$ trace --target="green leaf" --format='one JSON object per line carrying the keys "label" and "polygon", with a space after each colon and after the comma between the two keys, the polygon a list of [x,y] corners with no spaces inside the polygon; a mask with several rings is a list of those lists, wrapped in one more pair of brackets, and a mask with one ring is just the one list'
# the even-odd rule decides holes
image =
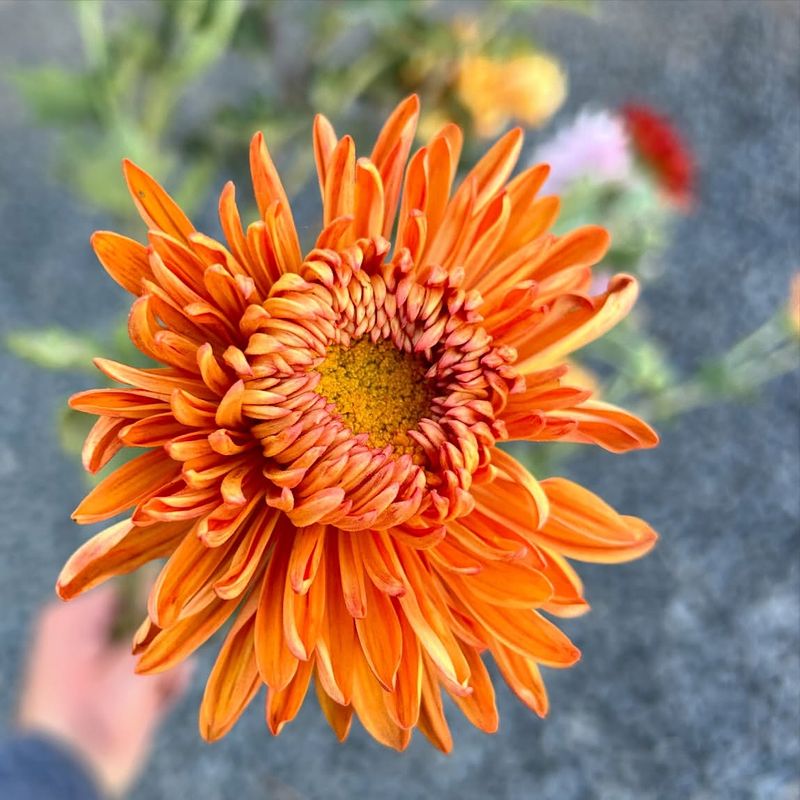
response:
{"label": "green leaf", "polygon": [[31,111],[41,123],[84,121],[95,116],[91,80],[89,75],[68,72],[61,68],[50,66],[45,66],[20,70],[11,74],[10,79]]}
{"label": "green leaf", "polygon": [[5,339],[9,350],[19,357],[45,369],[54,370],[79,370],[93,371],[92,358],[97,355],[99,348],[98,342],[91,337],[54,327],[46,329],[11,332]]}
{"label": "green leaf", "polygon": [[[196,22],[196,26],[187,33],[192,45],[185,48],[181,59],[175,66],[183,81],[188,81],[205,70],[224,54],[234,34],[242,9],[241,0],[227,0],[227,2],[212,3],[207,6],[207,12],[202,19]],[[181,8],[185,9],[190,4],[181,4]]]}

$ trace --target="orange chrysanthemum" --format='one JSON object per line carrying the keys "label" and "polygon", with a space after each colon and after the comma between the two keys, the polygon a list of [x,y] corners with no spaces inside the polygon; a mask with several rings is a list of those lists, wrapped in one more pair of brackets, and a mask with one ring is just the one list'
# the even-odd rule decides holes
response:
{"label": "orange chrysanthemum", "polygon": [[[507,183],[521,149],[521,132],[513,130],[492,147],[450,196],[461,147],[461,131],[450,124],[409,159],[419,102],[411,96],[391,114],[369,158],[357,158],[351,137],[337,138],[327,119],[316,118],[314,146],[324,210],[323,229],[310,253],[303,256],[287,198],[260,133],[251,142],[251,169],[260,218],[243,230],[230,182],[220,195],[220,219],[227,246],[197,231],[160,185],[130,162],[123,167],[135,203],[149,230],[148,246],[106,231],[93,235],[94,250],[110,275],[136,296],[128,322],[133,343],[165,368],[138,369],[98,358],[97,367],[125,388],[86,391],[71,398],[72,408],[100,416],[85,444],[84,464],[95,473],[124,445],[144,450],[96,485],[73,514],[78,523],[93,523],[125,512],[129,515],[81,546],[61,572],[56,591],[66,599],[155,558],[169,557],[149,596],[148,616],[133,640],[142,674],[169,669],[234,619],[207,683],[200,713],[200,733],[209,740],[224,736],[263,684],[267,685],[266,717],[274,734],[296,715],[312,679],[324,713],[340,740],[347,736],[353,711],[378,741],[402,750],[417,726],[443,751],[452,747],[439,693],[443,687],[474,725],[490,733],[498,724],[493,688],[481,656],[487,650],[518,697],[541,716],[548,710],[539,666],[569,667],[580,652],[545,615],[572,616],[588,610],[579,579],[566,558],[608,563],[634,559],[652,548],[656,535],[642,520],[619,515],[591,492],[561,477],[538,482],[497,443],[508,440],[590,442],[615,452],[656,445],[654,431],[628,412],[590,399],[591,392],[571,384],[564,357],[613,326],[631,307],[637,291],[633,277],[617,276],[602,296],[589,297],[590,270],[609,246],[606,231],[590,226],[559,238],[547,232],[558,211],[556,197],[535,198],[548,167],[533,167]],[[397,217],[395,247],[388,244]]]}

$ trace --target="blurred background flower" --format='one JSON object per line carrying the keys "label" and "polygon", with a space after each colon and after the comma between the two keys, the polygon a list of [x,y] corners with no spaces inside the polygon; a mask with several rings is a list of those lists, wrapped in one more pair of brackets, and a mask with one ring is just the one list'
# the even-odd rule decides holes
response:
{"label": "blurred background flower", "polygon": [[622,109],[621,113],[631,137],[635,151],[646,167],[652,170],[659,185],[668,199],[680,206],[688,206],[692,199],[694,174],[693,157],[679,132],[666,116],[647,106],[635,104],[626,104]]}
{"label": "blurred background flower", "polygon": [[538,127],[547,122],[563,103],[567,89],[566,78],[558,62],[542,53],[531,54],[495,59],[481,55],[465,57],[458,66],[457,91],[459,100],[470,115],[476,134],[483,137],[497,136],[512,122],[532,127]]}
{"label": "blurred background flower", "polygon": [[791,281],[789,301],[787,311],[790,329],[796,336],[800,334],[800,272],[796,272]]}
{"label": "blurred background flower", "polygon": [[592,181],[596,183],[624,184],[630,179],[633,165],[630,141],[623,119],[607,110],[583,110],[572,121],[563,127],[551,138],[538,146],[533,155],[533,161],[548,164],[552,170],[544,189],[554,193],[560,192],[567,186],[578,181]]}

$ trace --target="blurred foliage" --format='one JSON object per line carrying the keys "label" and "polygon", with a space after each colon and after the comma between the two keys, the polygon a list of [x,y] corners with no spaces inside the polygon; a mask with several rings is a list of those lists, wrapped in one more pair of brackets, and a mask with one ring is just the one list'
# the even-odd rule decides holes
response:
{"label": "blurred foliage", "polygon": [[644,280],[652,280],[659,276],[665,264],[656,256],[668,243],[674,210],[661,200],[651,181],[644,176],[637,176],[623,184],[611,182],[599,182],[583,177],[569,184],[562,196],[561,210],[554,231],[560,235],[583,225],[600,224],[610,232],[612,241],[610,249],[603,262],[603,268],[635,273]]}
{"label": "blurred foliage", "polygon": [[[131,204],[119,175],[119,161],[126,156],[159,176],[182,206],[194,212],[220,172],[242,171],[246,139],[256,130],[263,130],[273,151],[281,152],[290,193],[306,182],[313,160],[305,137],[297,141],[315,112],[352,117],[350,127],[372,127],[400,98],[415,90],[421,93],[435,118],[448,117],[470,129],[473,123],[457,92],[459,66],[466,53],[534,53],[530,40],[515,33],[517,17],[530,17],[548,1],[484,3],[479,22],[458,19],[447,1],[386,0],[368,3],[351,0],[308,0],[296,3],[271,0],[149,0],[135,3],[112,3],[101,0],[75,0],[76,20],[82,43],[83,64],[68,70],[57,64],[17,70],[11,77],[37,121],[55,130],[59,141],[58,170],[61,178],[89,203],[112,213],[122,223],[131,218]],[[237,92],[214,91],[198,102],[203,80],[223,66],[247,72],[257,84]],[[201,113],[188,115],[186,99],[191,96]],[[557,5],[581,10],[587,4],[579,2]]]}
{"label": "blurred foliage", "polygon": [[98,339],[59,328],[38,329],[33,336],[30,331],[19,331],[8,335],[6,342],[10,350],[17,356],[45,369],[85,371],[92,366],[92,360],[97,354],[102,344]]}
{"label": "blurred foliage", "polygon": [[[134,3],[74,0],[75,18],[82,45],[82,62],[67,70],[57,64],[17,70],[11,77],[34,118],[55,132],[58,175],[77,196],[112,216],[118,228],[133,227],[135,212],[120,175],[120,160],[127,156],[156,175],[190,214],[207,198],[220,175],[242,176],[247,166],[247,142],[252,132],[263,129],[291,195],[308,184],[314,163],[307,129],[315,112],[327,113],[362,141],[370,138],[390,109],[413,90],[422,96],[424,114],[420,126],[423,136],[445,121],[455,121],[465,129],[464,169],[486,148],[480,135],[522,120],[529,127],[543,126],[557,109],[566,90],[565,70],[530,39],[537,12],[546,4],[574,14],[593,11],[589,0],[500,0],[466,5],[442,0],[304,0],[144,0]],[[650,419],[662,419],[722,400],[752,400],[764,382],[797,366],[800,341],[784,310],[726,353],[710,359],[692,376],[678,375],[667,352],[648,332],[646,314],[639,311],[583,353],[584,365],[595,372],[602,397],[634,407]],[[657,174],[639,162],[625,179],[601,180],[592,171],[574,176],[560,191],[563,209],[556,232],[589,223],[605,225],[614,238],[603,268],[634,273],[647,285],[665,268],[660,255],[670,238],[675,219],[687,209],[674,206],[658,185]],[[18,355],[45,369],[85,370],[96,354],[139,365],[143,360],[129,342],[125,325],[102,338],[53,328],[13,333],[7,344]],[[91,420],[68,410],[62,417],[61,441],[70,452],[78,452]],[[519,452],[530,465],[546,473],[552,469],[555,448],[539,446]]]}
{"label": "blurred foliage", "polygon": [[[156,365],[134,347],[128,335],[127,321],[123,321],[103,336],[80,333],[59,327],[16,331],[6,336],[5,343],[12,353],[42,369],[87,373],[91,375],[93,384],[113,385],[94,368],[93,361],[98,355],[136,367],[143,368]],[[78,412],[64,404],[58,414],[58,437],[61,448],[69,454],[80,456],[84,442],[95,420],[89,415]],[[133,455],[123,451],[111,467],[107,467],[96,475],[86,475],[89,482],[96,482]]]}
{"label": "blurred foliage", "polygon": [[38,121],[57,130],[60,142],[59,172],[64,181],[91,203],[123,219],[130,214],[130,202],[123,183],[119,180],[120,160],[124,155],[173,180],[178,162],[185,166],[175,196],[191,205],[198,191],[204,191],[215,170],[212,162],[198,157],[185,163],[166,141],[175,121],[178,98],[228,51],[243,9],[239,0],[183,2],[172,0],[146,4],[145,13],[127,13],[110,28],[106,25],[106,10],[122,15],[98,0],[76,0],[74,9],[83,47],[84,66],[69,72],[57,65],[21,70],[11,76]]}

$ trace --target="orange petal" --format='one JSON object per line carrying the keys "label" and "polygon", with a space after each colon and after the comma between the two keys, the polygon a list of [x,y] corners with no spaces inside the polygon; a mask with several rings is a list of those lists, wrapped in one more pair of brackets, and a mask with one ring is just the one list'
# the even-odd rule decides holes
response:
{"label": "orange petal", "polygon": [[148,611],[151,618],[159,627],[167,628],[177,621],[186,607],[201,590],[210,588],[220,567],[226,559],[230,550],[230,543],[220,547],[210,548],[196,536],[196,526],[179,544],[159,574],[151,590],[148,603]]}
{"label": "orange petal", "polygon": [[230,181],[225,184],[219,200],[219,215],[221,226],[227,242],[234,256],[241,265],[249,270],[252,276],[252,258],[242,224],[235,198],[235,185]]}
{"label": "orange petal", "polygon": [[561,203],[557,197],[550,196],[537,199],[536,195],[548,176],[550,169],[547,165],[540,164],[525,170],[508,183],[506,187],[512,206],[511,218],[507,230],[507,235],[496,255],[498,259],[504,258],[512,252],[546,232],[555,220]]}
{"label": "orange petal", "polygon": [[133,634],[131,646],[131,655],[140,655],[151,643],[161,630],[151,620],[148,615]]}
{"label": "orange petal", "polygon": [[440,596],[436,592],[429,573],[423,570],[416,554],[403,548],[401,559],[408,590],[398,601],[411,627],[414,631],[426,653],[456,690],[467,685],[469,677],[469,667],[455,638],[448,620],[446,607]]}
{"label": "orange petal", "polygon": [[287,686],[281,690],[269,689],[267,697],[266,710],[266,718],[269,729],[273,735],[278,735],[284,726],[294,718],[299,710],[306,695],[312,671],[312,661],[299,663],[297,670]]}
{"label": "orange petal", "polygon": [[400,751],[406,748],[410,740],[410,731],[399,727],[390,717],[384,702],[384,691],[370,669],[360,649],[356,647],[353,658],[353,690],[352,705],[360,720],[368,732],[379,742]]}
{"label": "orange petal", "polygon": [[270,205],[278,201],[284,209],[289,209],[290,205],[279,175],[271,158],[262,132],[258,132],[251,138],[250,155],[250,165],[254,191],[260,214],[263,219]]}
{"label": "orange petal", "polygon": [[402,636],[402,651],[393,691],[384,695],[388,712],[396,724],[402,728],[410,729],[415,726],[419,718],[421,698],[423,671],[422,656],[417,638],[402,612],[399,616]]}
{"label": "orange petal", "polygon": [[165,402],[151,393],[117,389],[96,389],[77,393],[70,397],[69,402],[70,408],[86,413],[131,419],[146,418],[159,413],[168,411],[169,407]]}
{"label": "orange petal", "polygon": [[434,746],[446,754],[451,752],[453,744],[449,728],[446,721],[439,688],[433,676],[433,670],[429,663],[423,669],[422,692],[422,699],[418,723],[418,727]]}
{"label": "orange petal", "polygon": [[261,565],[264,554],[282,514],[276,510],[265,507],[248,520],[246,533],[238,542],[227,569],[214,584],[214,589],[219,597],[229,599],[240,596],[250,583],[257,570]]}
{"label": "orange petal", "polygon": [[[518,492],[519,497],[518,504],[524,504],[533,511],[531,522],[534,528],[539,528],[547,518],[549,511],[549,504],[546,494],[542,489],[538,481],[515,459],[507,453],[496,446],[492,451],[492,463],[498,468],[513,482],[517,483],[519,487],[525,490],[524,494]],[[504,481],[500,478],[490,485],[490,491],[496,491],[498,499],[509,485],[508,481]],[[482,503],[482,509],[485,510],[487,503]]]}
{"label": "orange petal", "polygon": [[543,605],[553,596],[553,586],[543,573],[520,562],[510,562],[491,562],[484,565],[482,570],[476,574],[463,577],[473,593],[483,600],[497,606],[512,608],[531,608]]}
{"label": "orange petal", "polygon": [[176,420],[171,412],[151,416],[132,423],[128,420],[123,421],[124,426],[120,431],[119,440],[127,446],[145,447],[150,448],[165,445],[174,438],[183,436],[191,431],[186,426]]}
{"label": "orange petal", "polygon": [[504,192],[488,205],[475,222],[474,233],[465,240],[462,252],[457,254],[453,262],[447,259],[448,263],[462,264],[467,275],[480,275],[486,271],[486,267],[494,261],[494,254],[499,245],[505,240],[506,229],[510,218],[511,209],[510,200]]}
{"label": "orange petal", "polygon": [[326,526],[322,525],[314,525],[297,529],[289,563],[289,580],[294,591],[301,594],[305,594],[313,582],[324,551]]}
{"label": "orange petal", "polygon": [[580,659],[580,652],[563,632],[535,611],[519,609],[508,610],[483,601],[470,590],[467,580],[454,579],[448,585],[474,619],[486,628],[490,634],[508,647],[527,657],[531,657],[542,663],[556,667],[570,667]]}
{"label": "orange petal", "polygon": [[303,527],[311,525],[323,519],[333,511],[341,506],[346,493],[339,487],[330,487],[319,491],[295,505],[289,515],[293,523],[298,527]]}
{"label": "orange petal", "polygon": [[256,619],[255,636],[254,640],[258,667],[263,680],[270,688],[281,689],[287,686],[298,667],[298,660],[288,648],[283,630],[283,591],[285,584],[291,540],[289,536],[278,538],[262,583]]}
{"label": "orange petal", "polygon": [[251,140],[250,155],[250,165],[254,191],[261,218],[266,221],[271,217],[271,221],[268,225],[273,242],[280,245],[279,250],[283,255],[279,262],[285,271],[292,270],[299,266],[301,259],[300,245],[288,198],[268,150],[262,132],[257,132]]}
{"label": "orange petal", "polygon": [[375,238],[381,236],[383,227],[384,201],[382,181],[377,169],[368,159],[359,158],[356,164],[354,216],[353,228],[356,237]]}
{"label": "orange petal", "polygon": [[104,520],[135,505],[155,493],[163,486],[170,482],[180,471],[180,465],[173,461],[162,450],[158,449],[143,454],[126,463],[102,480],[84,499],[72,514],[72,518],[80,524],[87,524]]}
{"label": "orange petal", "polygon": [[332,154],[337,144],[337,138],[332,125],[326,117],[318,114],[314,119],[313,130],[313,147],[321,195],[324,202],[326,180]]}
{"label": "orange petal", "polygon": [[587,401],[577,406],[556,410],[547,415],[551,419],[561,419],[575,422],[575,426],[558,438],[563,441],[594,444],[612,452],[619,453],[635,449],[656,447],[659,442],[658,434],[645,422],[633,414],[613,405],[598,401]]}
{"label": "orange petal", "polygon": [[[163,399],[168,400],[175,389],[186,390],[199,397],[211,401],[216,400],[216,396],[206,386],[202,380],[191,378],[181,374],[171,369],[138,369],[112,360],[101,358],[95,358],[93,362],[97,368],[112,380],[152,393],[155,399]],[[96,390],[97,394],[103,390]],[[158,410],[167,410],[160,407]]]}
{"label": "orange petal", "polygon": [[354,212],[355,150],[355,146],[352,137],[346,135],[338,143],[331,156],[329,168],[327,173],[323,203],[324,214],[323,225],[328,226],[335,218],[343,216],[352,216]]}
{"label": "orange petal", "polygon": [[121,430],[129,424],[129,420],[103,416],[97,420],[88,434],[82,449],[82,462],[85,469],[93,475],[105,466],[122,447],[123,443],[119,435]]}
{"label": "orange petal", "polygon": [[189,244],[179,238],[160,231],[150,231],[148,236],[153,252],[151,263],[155,279],[170,295],[182,301],[182,305],[211,299],[203,282],[203,276],[207,265],[198,257]]}
{"label": "orange petal", "polygon": [[611,242],[610,235],[603,227],[592,225],[587,225],[579,228],[559,238],[553,246],[540,258],[531,271],[529,277],[539,282],[543,281],[560,271],[578,266],[591,266],[600,262],[607,252]]}
{"label": "orange petal", "polygon": [[411,216],[414,211],[421,212],[426,208],[427,182],[427,149],[423,148],[415,153],[411,159],[406,170],[396,238],[399,244],[407,239],[406,227],[410,224]]}
{"label": "orange petal", "polygon": [[549,707],[547,692],[538,667],[533,658],[527,658],[497,642],[493,642],[491,646],[492,654],[505,680],[512,690],[523,703],[541,717],[546,717]]}
{"label": "orange petal", "polygon": [[377,139],[370,158],[380,174],[384,191],[385,210],[383,216],[383,234],[386,238],[391,234],[402,184],[402,176],[414,138],[419,114],[419,98],[415,95],[411,95],[400,103],[388,118]]}
{"label": "orange petal", "polygon": [[465,181],[456,194],[449,202],[443,214],[442,220],[434,238],[428,233],[428,244],[425,251],[425,264],[443,264],[447,261],[456,266],[455,257],[460,249],[464,250],[463,243],[470,231],[469,222],[474,212],[477,190],[477,183],[473,180]]}
{"label": "orange petal", "polygon": [[516,368],[524,374],[552,365],[571,353],[603,335],[628,314],[638,296],[638,283],[632,276],[618,275],[610,282],[608,291],[602,296],[591,301],[563,296],[556,301],[542,323],[532,327],[528,340],[518,346],[519,357]]}
{"label": "orange petal", "polygon": [[355,551],[355,557],[362,562],[367,573],[374,584],[380,591],[392,596],[398,596],[406,591],[401,577],[391,568],[391,562],[383,558],[380,540],[376,534],[363,532],[352,540]]}
{"label": "orange petal", "polygon": [[527,540],[523,537],[515,536],[509,537],[501,534],[493,520],[484,519],[473,513],[462,518],[459,522],[451,521],[448,525],[448,538],[444,540],[468,556],[480,560],[509,560],[522,557],[528,551]]}
{"label": "orange petal", "polygon": [[338,551],[342,590],[345,604],[350,614],[355,618],[362,618],[366,616],[367,610],[367,601],[366,584],[363,565],[355,553],[352,538],[361,535],[359,531],[354,534],[343,531],[338,531]]}
{"label": "orange petal", "polygon": [[182,619],[168,629],[160,631],[142,653],[135,669],[138,674],[152,674],[168,670],[187,657],[210,638],[226,621],[236,609],[240,600],[226,601],[214,599],[207,606],[197,613]]}
{"label": "orange petal", "polygon": [[174,524],[158,523],[144,527],[135,527],[128,519],[114,524],[92,537],[75,551],[61,570],[56,586],[56,592],[63,600],[68,600],[114,576],[131,572],[143,564],[171,553],[175,546],[186,533],[189,526],[185,524]]}
{"label": "orange petal", "polygon": [[537,557],[545,562],[542,570],[553,587],[553,595],[541,609],[552,615],[568,618],[581,616],[590,610],[590,606],[583,596],[583,584],[578,574],[566,559],[558,553],[547,548],[539,547],[537,551]]}
{"label": "orange petal", "polygon": [[475,208],[480,209],[492,199],[503,186],[516,165],[522,147],[523,133],[521,128],[514,128],[496,142],[467,174],[453,199],[454,203],[470,181],[474,181],[476,185],[476,197]]}
{"label": "orange petal", "polygon": [[330,698],[323,688],[318,679],[315,683],[316,691],[320,707],[334,732],[340,742],[345,741],[349,733],[351,725],[353,710],[351,705],[341,705]]}
{"label": "orange petal", "polygon": [[229,732],[262,685],[255,658],[254,642],[255,602],[250,602],[240,613],[222,645],[206,685],[199,713],[200,734],[207,741],[215,741]]}
{"label": "orange petal", "polygon": [[129,190],[140,215],[149,228],[162,231],[178,240],[186,241],[189,234],[195,231],[195,228],[177,204],[150,175],[132,162],[126,159],[123,162],[123,170]]}
{"label": "orange petal", "polygon": [[463,696],[452,694],[452,698],[472,724],[486,733],[493,733],[497,731],[499,723],[499,719],[492,682],[480,655],[475,648],[467,646],[462,649],[469,664],[471,674],[469,686],[472,690],[471,694]]}
{"label": "orange petal", "polygon": [[388,692],[394,688],[395,677],[399,666],[403,642],[400,624],[391,600],[388,596],[376,588],[368,579],[365,583],[367,603],[367,613],[363,618],[356,618],[356,630],[365,657],[375,676]]}
{"label": "orange petal", "polygon": [[432,139],[428,149],[427,159],[428,173],[425,211],[428,236],[433,238],[438,230],[447,206],[461,151],[462,139],[460,128],[453,124],[448,124]]}
{"label": "orange petal", "polygon": [[318,678],[328,695],[339,704],[346,705],[350,702],[352,691],[353,671],[352,662],[354,651],[358,648],[353,619],[345,607],[341,589],[339,576],[338,557],[333,547],[329,546],[326,550],[326,595],[325,612],[317,644],[316,655]]}
{"label": "orange petal", "polygon": [[291,652],[302,661],[308,661],[314,652],[320,635],[325,610],[326,576],[324,565],[320,565],[307,593],[299,594],[295,592],[288,577],[284,586],[283,611],[283,627],[287,645]]}
{"label": "orange petal", "polygon": [[101,264],[111,277],[121,286],[134,295],[140,295],[142,291],[142,280],[147,279],[153,280],[153,274],[149,263],[148,252],[146,247],[138,242],[116,233],[107,231],[96,231],[91,238],[91,244]]}
{"label": "orange petal", "polygon": [[636,559],[647,553],[655,544],[658,535],[644,522],[637,518],[620,515],[600,498],[582,486],[562,478],[550,478],[541,483],[549,498],[551,514],[544,526],[532,535],[533,540],[571,558],[598,563],[618,563]]}

